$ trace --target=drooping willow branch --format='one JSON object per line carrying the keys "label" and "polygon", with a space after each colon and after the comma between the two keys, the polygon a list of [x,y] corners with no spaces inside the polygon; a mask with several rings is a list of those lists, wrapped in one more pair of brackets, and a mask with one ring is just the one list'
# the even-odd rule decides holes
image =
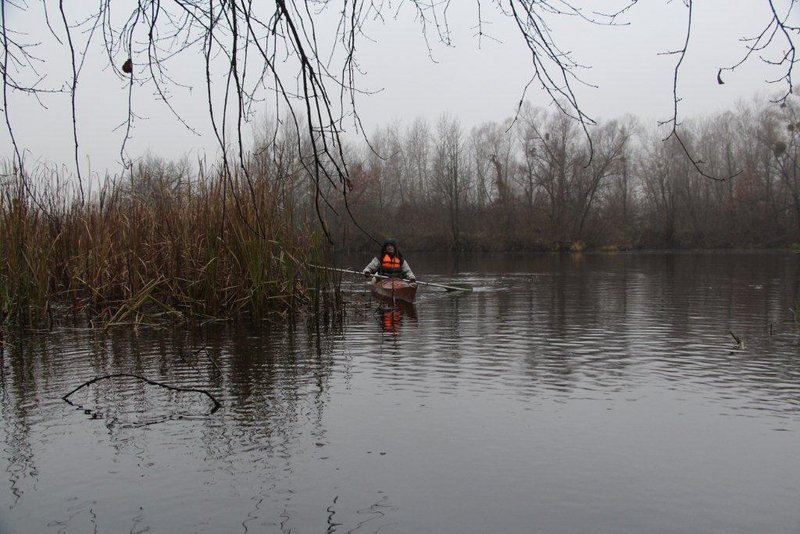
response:
{"label": "drooping willow branch", "polygon": [[215,397],[205,390],[192,388],[182,388],[154,381],[139,375],[127,373],[115,373],[112,374],[96,377],[80,385],[62,397],[62,400],[73,406],[75,406],[68,398],[81,389],[103,380],[125,377],[126,378],[133,378],[155,386],[161,387],[169,390],[181,392],[202,394],[208,397],[214,403],[213,407],[208,415],[215,413],[222,405]]}

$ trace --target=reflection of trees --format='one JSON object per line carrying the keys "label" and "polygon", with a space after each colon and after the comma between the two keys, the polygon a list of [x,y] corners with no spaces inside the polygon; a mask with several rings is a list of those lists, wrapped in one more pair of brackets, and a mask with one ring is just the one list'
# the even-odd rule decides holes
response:
{"label": "reflection of trees", "polygon": [[[3,423],[4,446],[3,451],[8,463],[6,468],[11,494],[15,504],[22,498],[27,484],[37,482],[37,469],[33,447],[31,441],[31,417],[35,416],[39,409],[38,397],[30,394],[36,391],[38,378],[34,372],[34,344],[29,344],[22,338],[10,335],[5,354],[0,351],[0,362],[3,366],[3,395],[0,407]],[[6,374],[6,361],[9,368]]]}
{"label": "reflection of trees", "polygon": [[[551,304],[550,316],[560,319],[549,329],[557,341],[565,343],[563,350],[554,352],[551,356],[565,358],[574,349],[587,349],[582,345],[593,345],[597,350],[571,360],[578,370],[587,375],[587,367],[594,366],[598,385],[605,384],[609,376],[635,359],[637,365],[646,365],[667,379],[682,382],[705,381],[723,389],[733,387],[766,403],[775,397],[795,404],[800,398],[800,392],[780,386],[796,382],[800,373],[789,337],[779,335],[788,326],[787,313],[792,304],[792,288],[797,278],[797,268],[787,263],[787,256],[758,254],[746,255],[658,255],[591,257],[587,271],[578,279],[594,281],[591,288],[583,287],[576,281],[561,290],[561,281],[553,280],[553,290],[560,298],[538,302],[542,307]],[[749,351],[731,351],[730,330],[751,341]],[[770,323],[777,335],[769,336]]]}
{"label": "reflection of trees", "polygon": [[[523,395],[540,396],[546,390],[563,392],[587,389],[632,388],[642,381],[664,379],[681,387],[711,387],[710,393],[721,399],[734,391],[768,408],[777,401],[795,406],[800,400],[800,389],[786,384],[800,384],[800,365],[796,360],[796,331],[790,312],[797,294],[798,267],[792,255],[757,254],[672,254],[540,256],[523,260],[513,258],[514,267],[525,261],[525,272],[505,275],[497,281],[497,291],[475,293],[454,306],[450,301],[427,313],[421,329],[428,331],[434,315],[445,326],[425,340],[438,362],[449,365],[455,352],[458,356],[459,380],[464,387],[485,376],[481,387],[488,389],[496,385]],[[746,339],[747,350],[734,352],[729,330]],[[486,267],[498,273],[508,269],[502,265]]]}
{"label": "reflection of trees", "polygon": [[336,338],[335,330],[316,330],[313,325],[285,326],[271,326],[260,332],[245,328],[222,328],[204,336],[203,344],[216,356],[223,373],[213,382],[221,391],[224,416],[218,419],[208,418],[205,423],[210,456],[221,458],[240,453],[242,449],[256,447],[267,456],[277,456],[289,461],[291,445],[310,422],[314,436],[323,435],[323,413],[328,401],[329,380],[334,367],[331,338]]}
{"label": "reflection of trees", "polygon": [[[213,416],[188,414],[197,424],[186,427],[200,430],[199,440],[209,457],[235,462],[243,452],[256,448],[267,456],[276,456],[288,461],[294,448],[293,444],[310,425],[315,439],[324,437],[323,414],[328,402],[329,380],[334,367],[332,351],[336,329],[316,331],[302,325],[298,328],[280,328],[259,332],[231,327],[207,328],[202,331],[142,332],[121,329],[93,339],[88,336],[65,334],[16,339],[9,343],[4,360],[6,367],[2,408],[4,451],[9,463],[7,470],[12,494],[20,498],[27,478],[36,478],[35,448],[32,442],[38,439],[31,420],[57,421],[51,409],[64,410],[59,402],[50,407],[39,405],[38,398],[56,399],[82,382],[100,374],[118,371],[130,371],[167,384],[207,389],[222,401],[223,409]],[[107,428],[111,446],[140,455],[149,455],[153,445],[136,421],[170,424],[172,410],[177,417],[188,417],[181,413],[183,399],[161,394],[148,385],[136,380],[113,383],[109,380],[93,384],[74,395],[87,404],[90,414],[78,413],[91,426],[90,417],[99,417]],[[199,346],[205,346],[221,369],[221,374],[204,355],[193,352]]]}

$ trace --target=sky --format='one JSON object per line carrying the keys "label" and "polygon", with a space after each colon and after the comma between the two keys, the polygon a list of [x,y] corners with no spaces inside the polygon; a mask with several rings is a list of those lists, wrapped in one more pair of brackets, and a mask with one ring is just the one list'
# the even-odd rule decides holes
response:
{"label": "sky", "polygon": [[[362,114],[385,123],[384,117],[434,116],[445,111],[461,118],[465,124],[501,119],[512,114],[530,74],[529,56],[514,27],[493,11],[484,8],[484,15],[493,17],[493,23],[485,28],[503,43],[485,39],[479,45],[474,36],[474,8],[457,12],[455,48],[436,47],[433,54],[438,63],[427,60],[424,42],[414,38],[413,23],[387,24],[380,33],[380,41],[368,49],[369,55],[365,64],[368,75],[383,83],[386,91],[363,102]],[[676,56],[662,53],[680,48],[685,38],[687,11],[680,1],[651,1],[634,6],[625,18],[626,25],[596,26],[571,18],[562,18],[553,30],[562,48],[571,52],[587,68],[580,71],[581,78],[597,88],[577,86],[579,98],[589,115],[595,118],[613,118],[629,113],[651,120],[667,119],[672,113],[672,79]],[[716,79],[718,68],[736,63],[746,51],[739,39],[757,33],[766,21],[766,0],[705,1],[695,3],[693,24],[694,28],[689,54],[680,75],[681,112],[687,116],[733,108],[738,99],[751,97],[761,90],[766,94],[777,88],[763,82],[772,75],[757,59],[734,73],[725,73],[725,85],[719,85]],[[536,105],[548,105],[548,98],[540,92],[530,91],[527,98]]]}
{"label": "sky", "polygon": [[[407,125],[420,116],[433,123],[444,114],[457,118],[466,130],[489,121],[500,122],[514,114],[530,76],[530,55],[511,21],[498,12],[494,2],[482,1],[484,38],[476,38],[477,2],[459,1],[447,8],[453,46],[446,46],[430,38],[427,45],[409,2],[386,4],[383,20],[370,20],[358,49],[360,87],[371,93],[358,96],[358,110],[367,134],[390,125]],[[551,31],[559,45],[585,67],[578,72],[586,85],[576,84],[576,93],[583,111],[594,120],[612,119],[631,113],[651,125],[671,117],[673,69],[678,56],[665,54],[683,46],[688,12],[681,0],[654,0],[635,4],[615,26],[592,25],[575,17],[552,18]],[[692,39],[679,78],[680,116],[686,119],[727,110],[758,95],[767,97],[782,88],[765,82],[780,74],[755,58],[732,73],[724,73],[724,85],[717,84],[717,69],[737,63],[746,51],[742,38],[756,35],[768,21],[767,0],[706,0],[695,2]],[[196,54],[172,65],[170,74],[190,87],[172,87],[173,105],[197,133],[188,132],[154,96],[151,88],[135,86],[133,101],[139,114],[126,147],[128,156],[135,159],[151,153],[169,160],[217,157],[218,150],[208,117],[201,58]],[[120,153],[127,110],[127,84],[110,69],[99,39],[82,69],[76,100],[78,112],[79,158],[84,176],[121,172]],[[68,95],[50,96],[39,101],[27,94],[9,93],[9,112],[18,144],[25,151],[26,165],[41,163],[74,172],[72,129]],[[27,13],[6,13],[8,27],[23,32],[28,40],[44,43],[36,50],[47,82],[54,86],[68,79],[70,62],[64,45],[54,41],[41,16],[41,3],[29,0]],[[255,109],[256,124],[274,112],[274,98],[268,95]],[[551,106],[549,96],[532,86],[525,97],[534,106]],[[11,157],[8,132],[0,132],[0,156]],[[575,4],[621,6],[623,1],[586,2]],[[320,24],[320,43],[330,42],[330,36]],[[355,137],[352,123],[347,123],[347,135]],[[798,8],[789,22],[800,23]],[[775,4],[785,10],[788,0],[780,0]]]}

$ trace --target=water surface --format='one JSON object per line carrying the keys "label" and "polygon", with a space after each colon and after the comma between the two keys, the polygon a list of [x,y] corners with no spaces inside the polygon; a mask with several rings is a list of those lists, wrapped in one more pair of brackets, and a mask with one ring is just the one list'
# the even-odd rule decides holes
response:
{"label": "water surface", "polygon": [[[797,255],[780,253],[727,253],[723,254],[639,254],[481,258],[454,263],[431,257],[413,257],[413,268],[422,281],[469,283],[476,291],[459,295],[422,288],[414,308],[383,309],[368,299],[360,279],[344,281],[349,298],[355,301],[342,322],[320,326],[302,319],[287,327],[209,325],[198,329],[117,329],[106,334],[65,328],[24,335],[9,333],[2,361],[0,532],[715,532],[800,532],[800,334],[792,311],[800,301]],[[170,390],[125,375],[101,380],[61,399],[89,379],[119,373],[132,374],[175,387],[207,391],[223,405],[214,413],[212,400],[200,392]]]}

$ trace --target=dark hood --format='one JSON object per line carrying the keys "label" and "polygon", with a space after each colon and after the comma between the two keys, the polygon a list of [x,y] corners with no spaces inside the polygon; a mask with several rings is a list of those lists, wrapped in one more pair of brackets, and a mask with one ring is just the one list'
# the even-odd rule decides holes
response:
{"label": "dark hood", "polygon": [[402,255],[397,245],[397,241],[393,238],[389,238],[384,241],[381,250],[380,257],[382,258],[386,253],[386,249],[388,245],[394,245],[395,249],[394,256],[402,260]]}

